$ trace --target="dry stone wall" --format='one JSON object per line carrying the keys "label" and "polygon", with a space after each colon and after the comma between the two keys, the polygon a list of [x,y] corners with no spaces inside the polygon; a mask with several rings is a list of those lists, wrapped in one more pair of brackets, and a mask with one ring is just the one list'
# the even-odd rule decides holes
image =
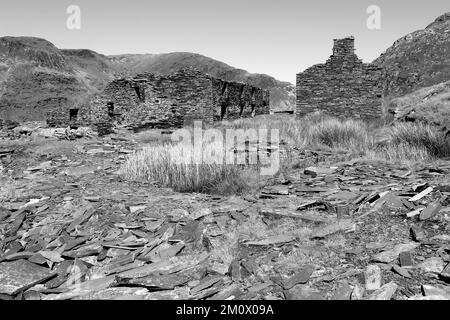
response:
{"label": "dry stone wall", "polygon": [[174,128],[189,124],[196,120],[201,120],[208,123],[220,120],[231,119],[269,113],[270,92],[241,83],[227,82],[210,76],[194,69],[188,68],[167,76],[163,76],[147,73],[141,74],[131,79],[119,79],[110,83],[104,91],[93,99],[90,110],[84,111],[93,124],[99,124],[104,127],[105,123],[127,126],[135,129],[146,128]]}
{"label": "dry stone wall", "polygon": [[359,59],[355,53],[353,36],[347,38],[334,40],[333,55],[323,64],[316,65],[297,75],[297,85],[296,90],[297,97],[296,112],[299,117],[317,111],[322,111],[333,116],[344,118],[360,118],[366,120],[380,118],[382,114],[382,68],[375,65],[365,64]]}

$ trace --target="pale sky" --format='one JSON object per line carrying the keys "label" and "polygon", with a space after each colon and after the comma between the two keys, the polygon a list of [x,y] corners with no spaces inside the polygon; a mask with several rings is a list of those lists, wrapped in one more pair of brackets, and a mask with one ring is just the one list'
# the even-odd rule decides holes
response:
{"label": "pale sky", "polygon": [[[189,52],[199,53],[253,73],[266,73],[278,79],[295,83],[295,74],[316,63],[322,63],[331,55],[333,39],[353,35],[356,39],[356,52],[364,61],[369,62],[376,58],[399,38],[413,31],[423,28],[440,15],[450,11],[450,0],[413,1],[403,0],[316,0],[312,1],[290,0],[170,0],[56,0],[15,0],[11,1],[1,0],[0,23],[0,36],[32,36],[45,38],[60,48],[88,48],[103,54]],[[65,23],[69,16],[66,12],[68,5],[78,5],[81,10],[81,30],[69,30]],[[381,30],[368,30],[366,23],[369,16],[366,11],[370,4],[381,8]]]}

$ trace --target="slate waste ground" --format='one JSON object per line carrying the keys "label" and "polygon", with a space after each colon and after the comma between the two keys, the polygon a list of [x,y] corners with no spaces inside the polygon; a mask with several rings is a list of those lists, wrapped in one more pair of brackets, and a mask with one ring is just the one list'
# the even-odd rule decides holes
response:
{"label": "slate waste ground", "polygon": [[128,155],[143,146],[127,138],[113,135],[109,137],[84,139],[70,142],[70,153],[52,153],[30,156],[22,146],[0,147],[0,178],[4,186],[10,184],[11,194],[0,203],[0,299],[51,300],[82,299],[158,299],[299,300],[318,299],[349,300],[419,300],[450,299],[450,160],[412,167],[359,159],[349,160],[333,154],[321,154],[315,150],[298,152],[297,159],[315,166],[298,167],[273,178],[269,184],[254,195],[222,197],[210,195],[181,193],[158,187],[156,183],[132,183],[122,180],[117,171]]}

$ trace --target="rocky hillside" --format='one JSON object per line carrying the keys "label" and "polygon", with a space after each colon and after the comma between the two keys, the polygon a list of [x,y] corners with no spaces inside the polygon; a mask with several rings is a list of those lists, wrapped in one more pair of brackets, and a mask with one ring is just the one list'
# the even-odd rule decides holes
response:
{"label": "rocky hillside", "polygon": [[450,80],[450,13],[446,13],[438,18],[423,30],[416,31],[398,40],[383,54],[373,62],[385,67],[385,94],[390,97],[399,97],[421,88],[427,87]]}
{"label": "rocky hillside", "polygon": [[424,121],[436,125],[445,129],[446,130],[450,130],[450,80],[433,86],[420,89],[404,96],[392,100],[389,105],[390,112],[394,114],[396,120],[419,121]]}
{"label": "rocky hillside", "polygon": [[[61,51],[49,42],[43,39],[24,37],[5,37],[0,39],[0,118],[17,121],[32,120],[45,120],[45,114],[55,106],[64,105],[78,105],[85,102],[88,97],[99,89],[107,79],[111,79],[109,67],[101,62],[91,58],[85,60],[79,52]],[[104,73],[95,72],[103,67]],[[89,59],[89,63],[83,62]]]}
{"label": "rocky hillside", "polygon": [[90,50],[60,50],[47,40],[28,37],[2,37],[0,41],[0,118],[17,121],[44,120],[45,114],[55,106],[64,105],[77,106],[87,102],[90,97],[104,88],[107,83],[117,76],[131,76],[137,73],[144,72],[167,74],[188,66],[192,66],[210,74],[231,81],[240,81],[271,90],[271,106],[276,110],[294,109],[295,93],[294,86],[290,83],[278,81],[270,76],[258,74],[251,74],[243,70],[234,68],[221,62],[198,54],[186,53],[174,53],[154,55],[150,54],[140,55],[125,55],[108,57]]}

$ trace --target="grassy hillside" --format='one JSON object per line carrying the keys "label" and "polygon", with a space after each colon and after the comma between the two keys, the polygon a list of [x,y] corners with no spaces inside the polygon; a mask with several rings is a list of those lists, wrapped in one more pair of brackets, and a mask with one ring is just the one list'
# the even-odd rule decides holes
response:
{"label": "grassy hillside", "polygon": [[396,119],[401,120],[407,120],[422,121],[426,122],[450,129],[450,81],[448,81],[443,83],[429,87],[423,88],[405,96],[392,100],[389,107],[391,113],[394,113]]}

